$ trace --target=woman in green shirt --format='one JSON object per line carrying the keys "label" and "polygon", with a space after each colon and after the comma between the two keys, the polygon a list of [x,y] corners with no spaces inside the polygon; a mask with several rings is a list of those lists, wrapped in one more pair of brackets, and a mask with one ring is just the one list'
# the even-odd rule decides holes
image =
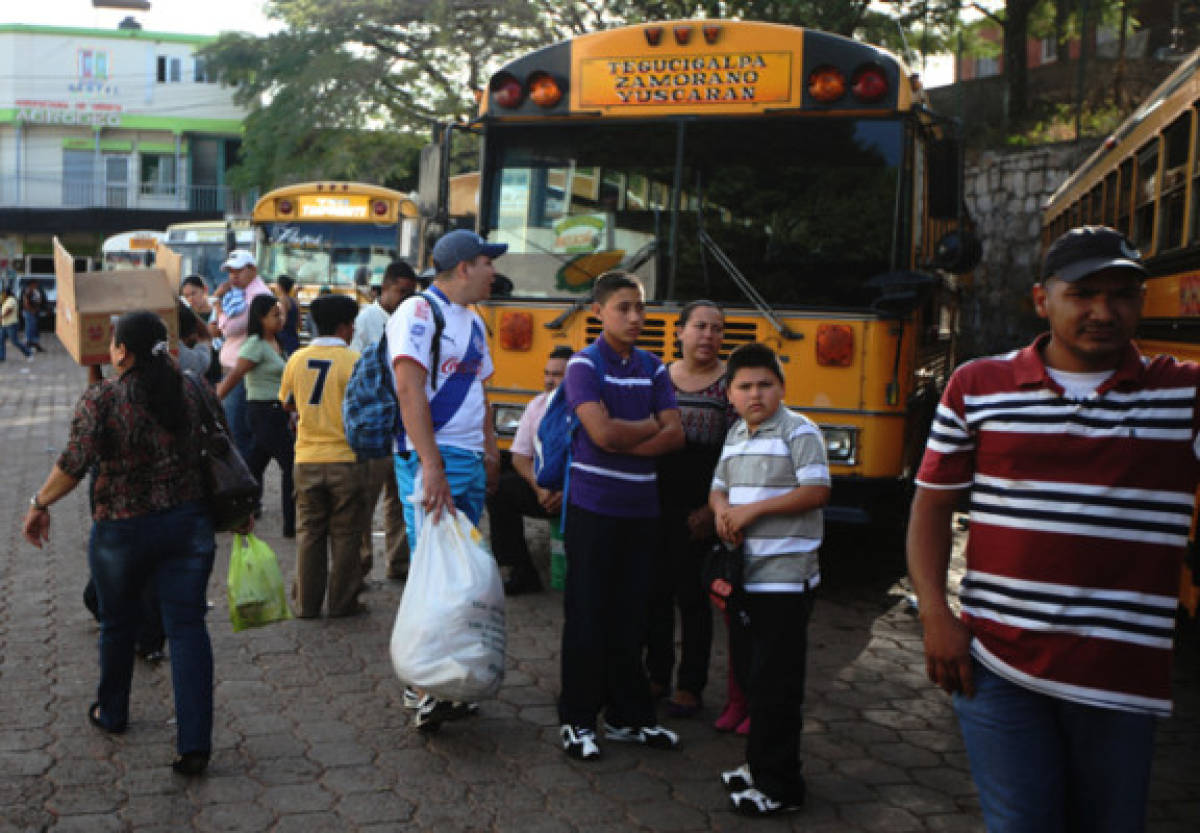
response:
{"label": "woman in green shirt", "polygon": [[240,349],[236,366],[217,387],[217,394],[223,399],[244,377],[247,397],[247,412],[254,443],[247,464],[261,484],[267,464],[273,458],[282,471],[281,500],[284,538],[295,537],[295,508],[293,490],[294,437],[289,418],[278,398],[281,379],[286,363],[284,352],[277,338],[284,325],[283,311],[275,297],[269,294],[254,297],[250,305],[247,326],[248,337]]}

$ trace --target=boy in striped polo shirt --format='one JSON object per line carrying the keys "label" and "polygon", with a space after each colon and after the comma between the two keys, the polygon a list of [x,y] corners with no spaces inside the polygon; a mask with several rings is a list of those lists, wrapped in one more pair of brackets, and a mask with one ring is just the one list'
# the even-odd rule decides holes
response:
{"label": "boy in striped polo shirt", "polygon": [[[1200,367],[1165,356],[1143,358],[1132,342],[1143,302],[1145,269],[1138,253],[1120,233],[1105,227],[1081,227],[1065,233],[1049,247],[1032,301],[1051,329],[1019,352],[969,362],[955,371],[939,405],[917,481],[908,540],[909,571],[920,602],[928,676],[953,697],[988,831],[1138,831],[1144,829],[1156,717],[1170,714],[1170,670],[1181,558],[1186,548],[1197,481],[1197,389]],[[971,515],[959,619],[948,606],[945,587],[954,509],[969,494]]]}
{"label": "boy in striped polo shirt", "polygon": [[656,724],[654,707],[642,658],[659,513],[654,457],[682,447],[684,436],[672,385],[665,367],[654,355],[634,347],[645,319],[644,291],[636,275],[613,270],[598,277],[594,286],[592,312],[602,322],[602,335],[568,362],[563,387],[569,405],[579,418],[580,428],[573,437],[564,535],[567,558],[561,662],[562,687],[559,704],[562,747],[569,756],[585,760],[600,756],[595,734],[596,716],[603,708],[606,739],[668,749],[678,746],[678,735]]}
{"label": "boy in striped polo shirt", "polygon": [[746,764],[721,774],[735,809],[749,816],[769,815],[800,808],[806,795],[799,754],[806,669],[807,625],[813,608],[813,591],[819,582],[818,550],[823,538],[823,507],[830,497],[830,480],[824,443],[818,426],[782,405],[785,380],[775,352],[763,344],[749,344],[734,350],[727,363],[728,398],[742,419],[730,429],[713,478],[710,500],[720,538],[732,545],[741,545],[744,555],[744,615],[731,615],[731,659],[740,686],[747,692],[750,706],[750,726]]}

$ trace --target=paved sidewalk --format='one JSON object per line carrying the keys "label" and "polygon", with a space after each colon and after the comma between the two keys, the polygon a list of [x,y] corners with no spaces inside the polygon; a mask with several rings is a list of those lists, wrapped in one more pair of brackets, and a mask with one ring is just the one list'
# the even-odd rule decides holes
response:
{"label": "paved sidewalk", "polygon": [[[409,728],[387,649],[401,585],[376,579],[365,597],[371,612],[353,619],[293,621],[234,635],[229,627],[224,588],[231,538],[223,535],[209,593],[217,678],[215,754],[208,776],[188,781],[170,772],[174,738],[169,667],[136,666],[130,730],[118,738],[97,733],[84,717],[97,680],[96,627],[80,600],[87,577],[85,543],[90,524],[82,488],[53,509],[51,546],[41,552],[20,541],[18,523],[62,445],[84,378],[51,336],[37,360],[0,363],[0,453],[5,475],[0,488],[0,831],[467,831],[982,831],[978,807],[948,699],[925,680],[919,627],[896,580],[900,570],[866,545],[843,539],[826,550],[826,581],[810,630],[809,696],[803,749],[810,798],[803,812],[784,819],[750,821],[730,814],[716,773],[743,760],[742,742],[709,727],[723,701],[726,658],[719,635],[703,718],[672,723],[683,735],[683,749],[672,754],[606,744],[604,759],[588,764],[567,760],[557,746],[556,696],[562,595],[550,592],[513,599],[509,605],[508,676],[498,699],[482,704],[482,714],[426,738]],[[1178,653],[1176,716],[1160,726],[1149,829],[1158,833],[1195,833],[1200,825],[1200,652],[1194,639]],[[294,562],[294,543],[279,538],[278,471],[271,468],[260,533],[275,549],[288,579]]]}

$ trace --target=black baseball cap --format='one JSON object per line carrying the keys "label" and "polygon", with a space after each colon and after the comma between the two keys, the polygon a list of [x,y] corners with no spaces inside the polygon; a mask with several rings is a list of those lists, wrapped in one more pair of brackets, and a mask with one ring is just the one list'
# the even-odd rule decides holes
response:
{"label": "black baseball cap", "polygon": [[1110,268],[1129,269],[1143,276],[1148,274],[1142,263],[1140,252],[1120,232],[1105,226],[1083,226],[1069,230],[1052,243],[1045,255],[1042,271],[1042,281],[1055,277],[1067,282],[1074,282],[1096,272]]}

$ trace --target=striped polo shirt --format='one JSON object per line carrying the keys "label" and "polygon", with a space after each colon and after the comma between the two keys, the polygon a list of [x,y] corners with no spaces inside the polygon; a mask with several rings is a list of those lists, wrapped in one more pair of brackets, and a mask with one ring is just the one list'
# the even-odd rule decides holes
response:
{"label": "striped polo shirt", "polygon": [[1057,698],[1104,708],[1162,715],[1170,714],[1170,669],[1181,560],[1187,544],[1197,480],[1197,393],[1200,365],[1166,357],[1144,358],[1131,344],[1114,374],[1086,399],[1070,399],[1048,373],[1041,356],[1048,333],[1024,349],[1004,356],[973,361],[955,370],[939,406],[916,483],[930,489],[970,489],[971,524],[961,596],[963,619],[973,634],[972,651],[977,660],[1014,683]]}
{"label": "striped polo shirt", "polygon": [[[712,481],[712,490],[726,493],[731,506],[748,504],[782,495],[800,486],[829,486],[831,482],[823,439],[819,428],[807,418],[782,406],[751,433],[745,421],[740,419],[729,431]],[[820,583],[818,551],[823,538],[823,512],[818,508],[793,515],[771,515],[754,522],[744,532],[744,585],[747,592],[802,592]]]}
{"label": "striped polo shirt", "polygon": [[[666,369],[654,354],[635,348],[628,358],[622,358],[601,336],[591,347],[575,354],[568,362],[563,386],[569,407],[575,412],[582,403],[601,402],[611,418],[636,421],[667,410],[677,409],[675,394]],[[582,426],[573,437],[568,503],[598,514],[635,518],[658,517],[659,511],[655,458],[603,451],[595,444]],[[601,368],[594,359],[598,352]]]}

